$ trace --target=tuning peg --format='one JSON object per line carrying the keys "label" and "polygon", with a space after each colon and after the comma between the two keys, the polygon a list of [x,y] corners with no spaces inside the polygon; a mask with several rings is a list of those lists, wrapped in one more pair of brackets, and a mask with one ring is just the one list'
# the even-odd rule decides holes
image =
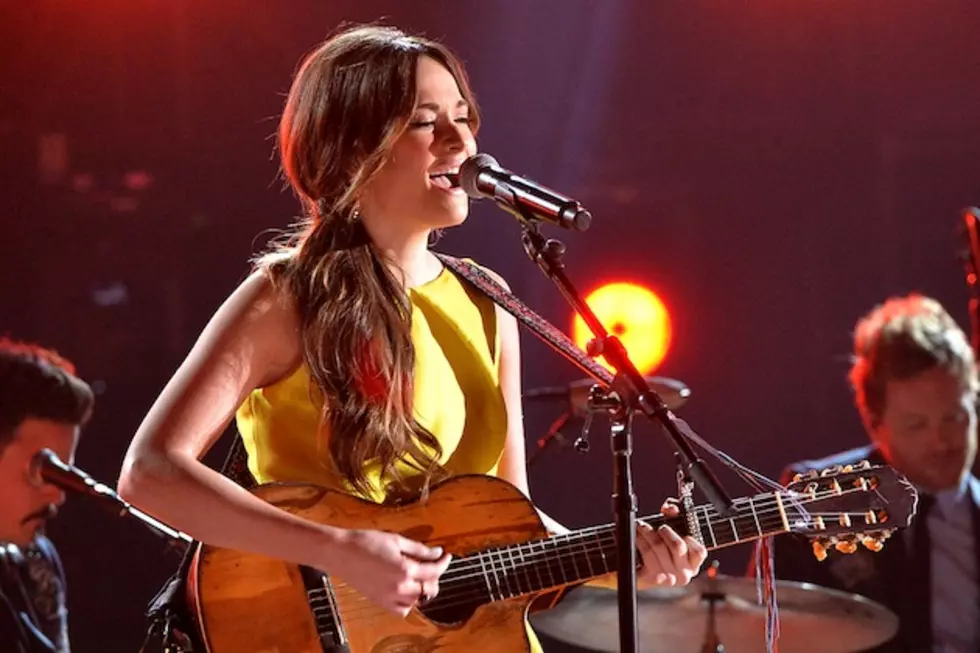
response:
{"label": "tuning peg", "polygon": [[824,561],[828,556],[827,552],[828,546],[824,540],[819,538],[813,540],[812,543],[813,552],[818,562]]}
{"label": "tuning peg", "polygon": [[857,551],[858,545],[850,538],[846,539],[839,539],[835,545],[835,549],[840,552],[847,554],[851,554]]}
{"label": "tuning peg", "polygon": [[871,468],[871,463],[867,460],[863,460],[856,464],[856,469],[862,470],[866,470]]}
{"label": "tuning peg", "polygon": [[820,476],[824,477],[836,475],[842,473],[843,469],[841,465],[834,465],[824,469],[820,474]]}
{"label": "tuning peg", "polygon": [[868,535],[866,535],[861,537],[861,542],[865,547],[867,549],[873,552],[878,552],[883,549],[884,543],[881,539]]}
{"label": "tuning peg", "polygon": [[812,480],[818,478],[819,474],[817,470],[811,469],[804,472],[795,474],[793,478],[793,482],[796,483],[806,480]]}
{"label": "tuning peg", "polygon": [[854,471],[854,465],[849,464],[844,466],[843,465],[842,471],[845,473],[849,473],[853,471]]}

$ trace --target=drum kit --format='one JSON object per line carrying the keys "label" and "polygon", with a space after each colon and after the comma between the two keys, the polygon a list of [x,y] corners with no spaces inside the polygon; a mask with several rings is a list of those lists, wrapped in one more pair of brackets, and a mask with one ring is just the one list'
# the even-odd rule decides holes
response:
{"label": "drum kit", "polygon": [[[716,562],[685,587],[645,589],[637,592],[637,623],[641,653],[756,653],[766,650],[766,606],[759,601],[756,581],[752,578],[721,575]],[[884,606],[861,596],[811,584],[777,580],[774,586],[778,597],[779,625],[778,649],[780,653],[854,653],[871,649],[892,639],[898,632],[899,622],[896,614]],[[608,652],[619,651],[619,611],[616,588],[613,581],[590,583],[568,591],[556,607],[531,615],[530,622],[536,632],[585,650]],[[656,392],[662,393],[669,410],[677,410],[690,397],[690,391],[682,382],[662,377],[649,379]]]}

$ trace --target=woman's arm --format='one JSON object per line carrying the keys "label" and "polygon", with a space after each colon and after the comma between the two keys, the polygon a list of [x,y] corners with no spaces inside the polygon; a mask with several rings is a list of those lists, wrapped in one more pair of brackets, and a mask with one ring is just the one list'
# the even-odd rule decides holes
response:
{"label": "woman's arm", "polygon": [[[498,327],[500,334],[501,349],[500,356],[500,382],[507,413],[507,432],[504,449],[499,465],[499,476],[514,485],[530,498],[530,494],[526,458],[524,421],[523,423],[519,327],[516,320],[513,316],[498,308]],[[537,510],[546,529],[553,535],[567,533],[569,529],[539,509]]]}
{"label": "woman's arm", "polygon": [[271,506],[199,461],[225,429],[240,404],[251,390],[282,378],[300,363],[299,319],[290,303],[275,290],[266,275],[257,272],[240,285],[216,312],[181,366],[163,390],[139,428],[127,452],[119,482],[119,493],[128,501],[199,540],[215,546],[248,551],[314,567],[342,576],[380,604],[403,613],[419,594],[421,582],[430,596],[437,589],[436,580],[448,563],[448,556],[400,536],[364,531],[352,531],[307,521]]}
{"label": "woman's arm", "polygon": [[[200,540],[216,546],[241,548],[306,563],[315,543],[339,537],[336,529],[318,527],[268,505],[228,479],[199,462],[226,427],[249,391],[283,376],[298,362],[298,336],[295,322],[263,275],[253,275],[237,288],[214,315],[189,354],[162,391],[141,424],[127,452],[119,482],[121,496]],[[271,527],[282,535],[274,540],[260,534]]]}
{"label": "woman's arm", "polygon": [[[500,383],[507,414],[507,431],[504,449],[498,468],[500,477],[514,485],[531,499],[527,469],[522,401],[520,333],[516,317],[496,306],[497,326],[500,336]],[[570,530],[538,508],[538,513],[547,531],[552,535],[566,533]],[[505,280],[493,271],[482,268],[503,287],[511,291]]]}

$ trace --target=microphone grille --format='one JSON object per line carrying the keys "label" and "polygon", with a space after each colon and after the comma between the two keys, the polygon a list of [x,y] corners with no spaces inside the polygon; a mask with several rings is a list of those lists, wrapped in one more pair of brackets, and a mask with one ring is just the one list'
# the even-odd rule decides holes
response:
{"label": "microphone grille", "polygon": [[460,168],[460,178],[459,183],[469,197],[479,199],[487,195],[478,189],[478,177],[481,170],[499,167],[497,160],[489,154],[480,153],[470,157],[464,161]]}

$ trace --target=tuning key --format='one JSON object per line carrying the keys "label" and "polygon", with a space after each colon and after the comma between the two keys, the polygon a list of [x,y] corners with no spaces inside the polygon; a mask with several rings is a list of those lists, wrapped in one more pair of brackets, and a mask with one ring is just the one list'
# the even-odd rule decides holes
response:
{"label": "tuning key", "polygon": [[811,469],[804,472],[799,472],[793,475],[793,483],[799,483],[805,481],[812,480],[818,477],[817,470]]}
{"label": "tuning key", "polygon": [[884,543],[881,539],[868,535],[866,535],[861,537],[861,543],[869,550],[873,552],[878,552],[883,549]]}
{"label": "tuning key", "polygon": [[798,483],[805,480],[811,480],[819,478],[819,471],[811,469],[804,472],[795,474],[793,478],[793,483]]}
{"label": "tuning key", "polygon": [[823,561],[828,557],[827,550],[829,548],[827,542],[821,538],[817,538],[812,541],[812,546],[814,555],[819,562]]}
{"label": "tuning key", "polygon": [[835,549],[841,553],[850,554],[856,552],[858,547],[851,537],[847,539],[842,539],[837,541],[835,545]]}

